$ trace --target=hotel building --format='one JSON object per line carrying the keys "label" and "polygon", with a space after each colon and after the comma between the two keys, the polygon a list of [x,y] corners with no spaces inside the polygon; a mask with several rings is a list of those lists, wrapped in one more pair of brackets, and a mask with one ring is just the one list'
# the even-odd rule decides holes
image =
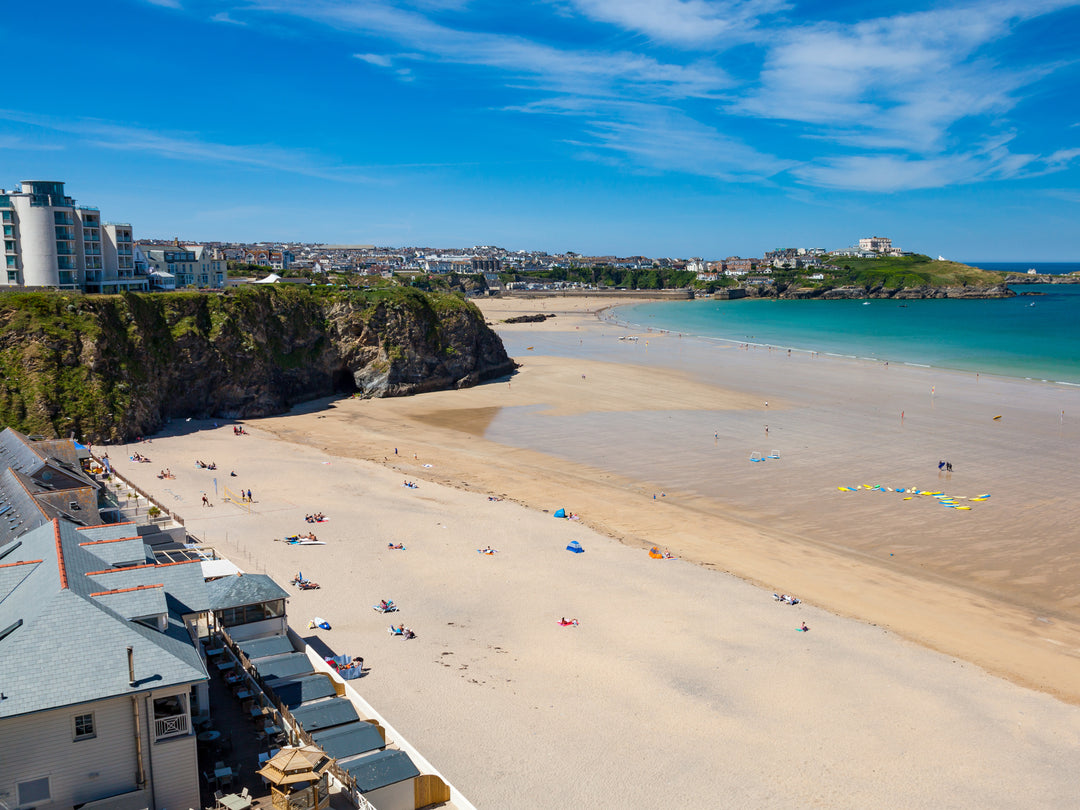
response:
{"label": "hotel building", "polygon": [[23,181],[19,189],[10,191],[0,189],[0,216],[4,237],[4,266],[0,281],[0,287],[48,288],[93,293],[113,293],[129,290],[146,290],[150,287],[146,276],[136,272],[131,224],[124,223],[103,223],[97,207],[76,205],[75,200],[65,194],[64,183],[55,181]]}

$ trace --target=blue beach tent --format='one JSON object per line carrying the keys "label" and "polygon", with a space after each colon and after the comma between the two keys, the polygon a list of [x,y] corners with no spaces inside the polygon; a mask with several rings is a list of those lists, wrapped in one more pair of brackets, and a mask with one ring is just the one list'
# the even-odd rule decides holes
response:
{"label": "blue beach tent", "polygon": [[579,541],[573,540],[566,546],[566,550],[570,551],[574,553],[583,553],[584,550]]}
{"label": "blue beach tent", "polygon": [[567,518],[566,512],[564,508],[559,508],[554,512],[553,516],[556,518]]}

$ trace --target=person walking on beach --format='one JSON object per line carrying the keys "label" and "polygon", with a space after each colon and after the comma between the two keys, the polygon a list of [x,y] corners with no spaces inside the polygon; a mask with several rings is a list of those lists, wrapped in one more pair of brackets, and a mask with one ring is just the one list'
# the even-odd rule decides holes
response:
{"label": "person walking on beach", "polygon": [[938,467],[939,471],[944,469],[945,465],[945,463],[943,460],[939,460]]}
{"label": "person walking on beach", "polygon": [[202,507],[206,507],[210,505],[207,495],[204,493],[202,496]]}
{"label": "person walking on beach", "polygon": [[946,461],[945,467],[946,471],[951,473],[953,469],[951,463],[951,462]]}

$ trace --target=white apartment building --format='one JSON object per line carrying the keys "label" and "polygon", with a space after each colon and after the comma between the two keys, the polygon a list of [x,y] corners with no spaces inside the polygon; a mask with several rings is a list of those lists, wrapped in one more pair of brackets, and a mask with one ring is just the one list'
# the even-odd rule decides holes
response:
{"label": "white apartment building", "polygon": [[208,288],[221,289],[225,287],[227,264],[224,254],[220,250],[200,245],[184,245],[177,241],[170,245],[154,245],[139,243],[138,250],[145,259],[152,277],[165,280],[168,276],[174,277],[173,288]]}
{"label": "white apartment building", "polygon": [[150,287],[145,276],[136,273],[131,225],[126,223],[103,223],[98,208],[91,206],[78,206],[71,197],[66,196],[63,181],[23,181],[18,189],[9,191],[0,188],[0,214],[4,235],[4,273],[0,278],[0,287],[50,288],[95,293],[114,293],[126,290],[146,290]]}

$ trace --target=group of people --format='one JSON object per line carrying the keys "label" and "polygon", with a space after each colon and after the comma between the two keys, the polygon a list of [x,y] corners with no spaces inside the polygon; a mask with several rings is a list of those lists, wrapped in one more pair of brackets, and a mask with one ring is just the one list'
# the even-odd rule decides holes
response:
{"label": "group of people", "polygon": [[403,487],[412,488],[418,488],[418,485],[416,483],[406,480],[404,481],[403,482]]}
{"label": "group of people", "polygon": [[149,463],[150,459],[142,455],[135,451],[133,451],[130,457],[130,460],[136,462]]}
{"label": "group of people", "polygon": [[940,472],[942,470],[949,472],[952,472],[953,470],[951,462],[939,460],[938,468]]}
{"label": "group of people", "polygon": [[234,435],[247,435],[245,430],[243,426],[239,425],[233,427]]}
{"label": "group of people", "polygon": [[159,472],[157,478],[162,479],[173,479],[176,477],[171,473],[170,469],[166,468],[166,469]]}
{"label": "group of people", "polygon": [[298,534],[295,536],[299,539],[306,539],[314,541],[318,539],[313,532],[310,532],[306,534]]}
{"label": "group of people", "polygon": [[565,617],[562,617],[558,623],[562,626],[578,626],[579,624],[578,620],[576,619],[567,620]]}
{"label": "group of people", "polygon": [[242,488],[241,492],[241,496],[242,502],[250,503],[253,502],[253,498],[251,490],[249,489],[245,492]]}
{"label": "group of people", "polygon": [[[323,522],[327,519],[324,514],[320,512],[320,513],[309,514],[305,516],[305,521],[309,523],[316,523]],[[247,497],[250,501],[250,489],[247,494]]]}
{"label": "group of people", "polygon": [[410,639],[415,638],[415,633],[410,628],[406,628],[402,623],[396,626],[391,626],[390,630],[393,635],[402,637],[406,639]]}
{"label": "group of people", "polygon": [[792,596],[785,594],[779,594],[774,593],[774,599],[777,601],[792,605],[796,605],[800,603],[800,600]]}
{"label": "group of people", "polygon": [[215,461],[208,464],[205,463],[200,460],[196,460],[196,466],[201,469],[213,470],[217,469]]}
{"label": "group of people", "polygon": [[388,543],[388,549],[395,550],[405,550],[405,546],[400,541],[396,544],[392,543]]}

